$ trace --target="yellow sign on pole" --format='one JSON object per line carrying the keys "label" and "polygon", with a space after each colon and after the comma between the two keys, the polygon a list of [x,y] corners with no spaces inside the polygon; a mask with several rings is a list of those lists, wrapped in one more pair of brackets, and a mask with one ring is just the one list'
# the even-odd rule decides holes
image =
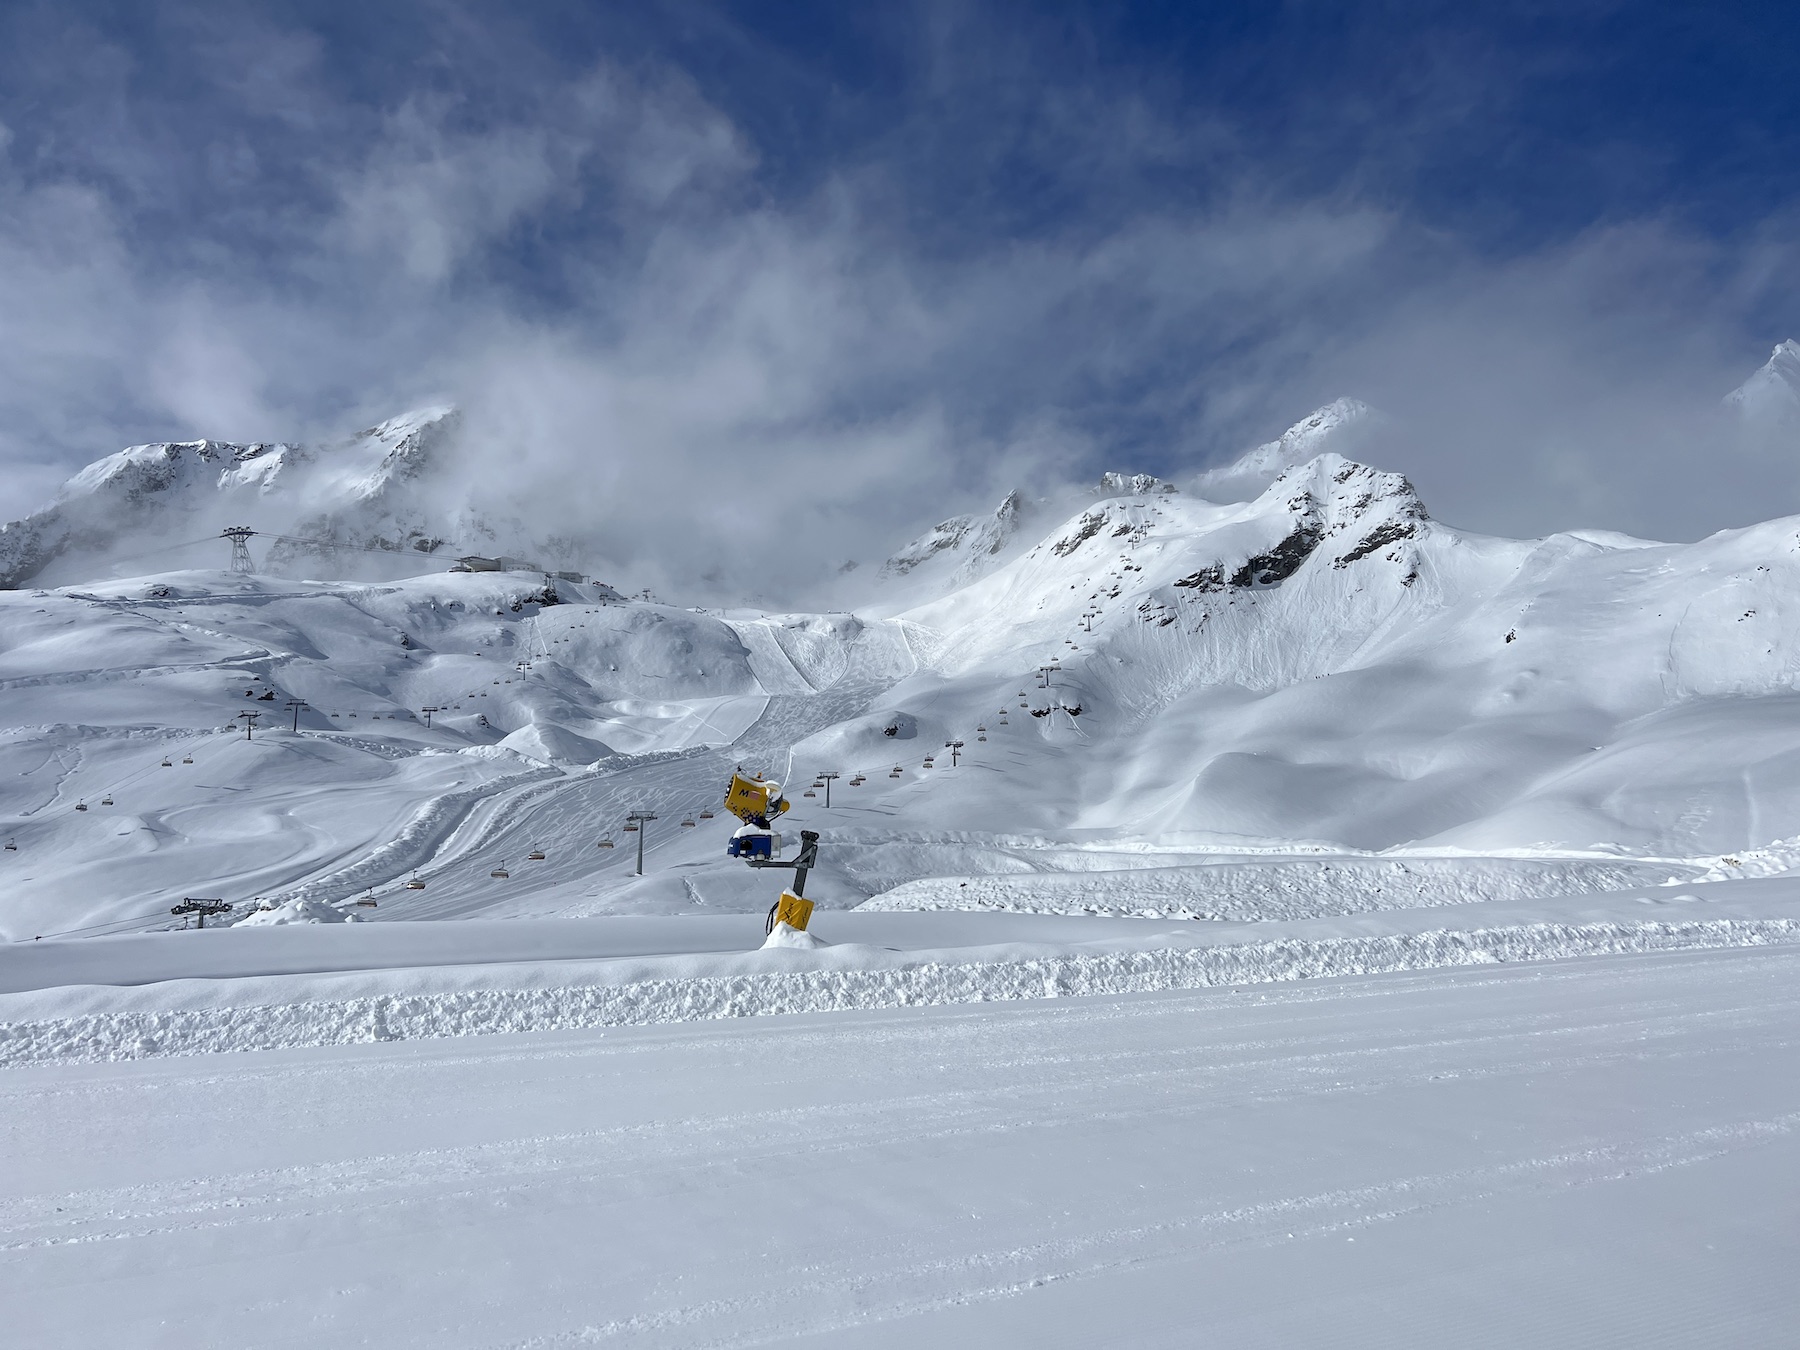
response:
{"label": "yellow sign on pole", "polygon": [[777,905],[777,921],[797,931],[805,931],[814,908],[813,902],[784,890]]}

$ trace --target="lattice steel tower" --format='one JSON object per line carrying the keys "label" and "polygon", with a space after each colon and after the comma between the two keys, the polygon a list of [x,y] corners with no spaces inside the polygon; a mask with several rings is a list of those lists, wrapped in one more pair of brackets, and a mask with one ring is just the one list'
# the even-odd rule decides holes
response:
{"label": "lattice steel tower", "polygon": [[254,572],[254,568],[247,542],[256,532],[248,527],[238,526],[225,528],[220,536],[231,541],[232,553],[229,570],[234,573],[248,574]]}

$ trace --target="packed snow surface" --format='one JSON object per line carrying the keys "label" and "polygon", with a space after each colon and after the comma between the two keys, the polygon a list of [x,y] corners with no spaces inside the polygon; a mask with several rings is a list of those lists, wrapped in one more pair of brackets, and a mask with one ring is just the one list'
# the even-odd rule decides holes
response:
{"label": "packed snow surface", "polygon": [[1800,1025],[1800,951],[1790,946],[1463,969],[1292,984],[685,1023],[90,1064],[49,1063],[0,1073],[9,1165],[0,1171],[0,1288],[15,1343],[37,1347],[175,1343],[191,1346],[748,1346],[814,1337],[829,1345],[1776,1346],[1792,1343],[1800,1102],[1791,1060]]}

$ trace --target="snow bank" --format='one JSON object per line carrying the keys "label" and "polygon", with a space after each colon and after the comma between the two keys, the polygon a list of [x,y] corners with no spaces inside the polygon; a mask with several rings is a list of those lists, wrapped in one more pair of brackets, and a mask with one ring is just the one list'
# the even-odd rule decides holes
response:
{"label": "snow bank", "polygon": [[832,945],[808,931],[796,929],[783,922],[776,924],[762,945],[762,950],[781,949],[804,950],[816,950]]}
{"label": "snow bank", "polygon": [[357,917],[320,900],[302,897],[254,911],[239,922],[238,927],[274,926],[292,924],[333,924],[355,921]]}
{"label": "snow bank", "polygon": [[[536,989],[478,989],[238,1007],[106,1013],[0,1024],[0,1066],[100,1061],[368,1042],[670,1023],[767,1015],[1149,992],[1586,956],[1800,943],[1800,921],[1727,919],[1684,922],[1543,923],[1317,940],[1286,940],[1196,948],[1166,947],[966,961],[910,960],[897,953],[892,964],[878,964],[882,953],[865,948],[866,966],[766,971],[716,977],[636,980]],[[808,954],[788,951],[781,956],[804,961]]]}
{"label": "snow bank", "polygon": [[1257,921],[1560,897],[1726,878],[1734,873],[1693,863],[1416,855],[1399,858],[1339,856],[1311,859],[1279,859],[1093,872],[1045,872],[936,877],[909,882],[875,896],[857,908],[871,912],[995,910],[1000,912]]}

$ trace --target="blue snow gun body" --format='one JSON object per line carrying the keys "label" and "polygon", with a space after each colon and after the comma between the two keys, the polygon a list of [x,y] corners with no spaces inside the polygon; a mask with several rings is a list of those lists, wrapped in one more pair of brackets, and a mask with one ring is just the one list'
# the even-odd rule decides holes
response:
{"label": "blue snow gun body", "polygon": [[735,836],[728,842],[728,856],[736,858],[773,858],[775,854],[775,836],[767,831],[739,837]]}

